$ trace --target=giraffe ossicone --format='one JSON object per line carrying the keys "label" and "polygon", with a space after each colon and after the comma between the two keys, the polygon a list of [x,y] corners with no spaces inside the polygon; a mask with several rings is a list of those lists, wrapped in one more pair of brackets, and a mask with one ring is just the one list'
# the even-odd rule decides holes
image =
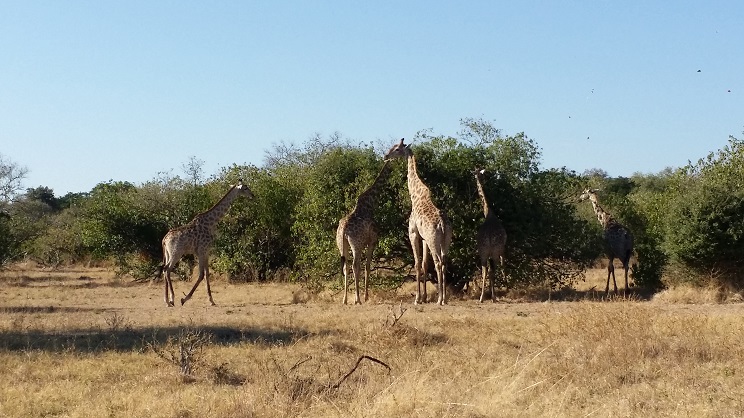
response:
{"label": "giraffe ossicone", "polygon": [[207,292],[211,305],[215,305],[211,292],[208,269],[208,251],[215,237],[217,223],[226,213],[233,201],[241,195],[251,199],[255,196],[248,187],[240,179],[237,185],[231,187],[227,193],[214,205],[209,209],[196,215],[188,224],[169,230],[163,238],[162,243],[164,261],[160,272],[165,272],[165,301],[168,307],[174,306],[174,293],[170,274],[183,255],[192,254],[196,256],[198,261],[199,273],[198,279],[188,294],[181,299],[181,306],[189,300],[202,280],[206,279]]}

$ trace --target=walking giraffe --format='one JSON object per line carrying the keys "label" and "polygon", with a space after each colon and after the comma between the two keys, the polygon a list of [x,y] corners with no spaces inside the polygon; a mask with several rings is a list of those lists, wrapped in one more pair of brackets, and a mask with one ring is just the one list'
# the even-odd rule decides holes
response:
{"label": "walking giraffe", "polygon": [[162,244],[164,260],[162,268],[165,272],[165,301],[168,306],[174,306],[174,293],[170,274],[183,255],[192,254],[198,258],[199,274],[198,279],[190,291],[181,301],[181,305],[189,300],[202,280],[206,279],[207,292],[211,305],[215,305],[212,297],[208,274],[208,252],[211,244],[215,237],[217,222],[224,216],[232,202],[239,196],[245,196],[250,199],[253,195],[249,188],[240,181],[234,186],[212,207],[206,211],[198,214],[188,224],[169,230],[162,240]]}
{"label": "walking giraffe", "polygon": [[628,286],[628,277],[629,263],[633,250],[633,237],[630,231],[613,218],[612,215],[602,209],[598,202],[597,189],[586,189],[580,197],[580,202],[588,199],[591,201],[595,214],[603,228],[607,254],[609,259],[607,282],[605,292],[605,296],[609,296],[609,285],[610,275],[612,275],[615,295],[617,292],[617,287],[614,270],[614,258],[619,258],[622,263],[625,274],[625,281],[624,296],[627,292]]}
{"label": "walking giraffe", "polygon": [[384,159],[407,158],[407,181],[409,193],[412,203],[412,210],[409,220],[408,230],[414,257],[414,267],[417,284],[417,291],[414,303],[426,302],[426,283],[424,279],[422,300],[421,278],[426,271],[427,258],[427,247],[433,259],[438,281],[438,304],[442,305],[446,304],[446,257],[453,235],[452,226],[445,213],[437,208],[432,201],[429,189],[418,176],[414,154],[409,145],[404,145],[404,138],[399,143],[391,148],[386,155]]}
{"label": "walking giraffe", "polygon": [[354,208],[351,213],[341,219],[337,228],[336,239],[337,246],[341,255],[341,262],[344,279],[344,289],[343,304],[347,304],[348,286],[348,274],[346,258],[350,249],[352,256],[352,271],[355,289],[355,304],[361,304],[359,289],[359,278],[362,258],[365,259],[364,294],[364,301],[368,301],[368,281],[372,256],[378,242],[378,232],[374,220],[374,212],[378,193],[390,172],[389,160],[385,160],[382,168],[371,186],[360,195]]}
{"label": "walking giraffe", "polygon": [[482,274],[482,279],[481,294],[478,302],[483,303],[487,277],[490,279],[490,289],[492,302],[495,302],[493,267],[497,260],[500,263],[502,275],[504,274],[503,269],[503,258],[507,237],[506,232],[501,221],[496,215],[489,205],[486,198],[483,185],[485,170],[475,170],[475,175],[478,193],[482,202],[485,221],[479,227],[476,236],[476,240]]}

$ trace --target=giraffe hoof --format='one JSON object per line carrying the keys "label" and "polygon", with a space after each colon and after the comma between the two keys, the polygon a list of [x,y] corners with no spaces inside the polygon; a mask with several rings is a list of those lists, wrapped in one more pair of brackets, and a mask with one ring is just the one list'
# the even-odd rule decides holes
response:
{"label": "giraffe hoof", "polygon": [[187,299],[183,298],[181,300],[181,305],[183,306],[185,304],[186,300]]}

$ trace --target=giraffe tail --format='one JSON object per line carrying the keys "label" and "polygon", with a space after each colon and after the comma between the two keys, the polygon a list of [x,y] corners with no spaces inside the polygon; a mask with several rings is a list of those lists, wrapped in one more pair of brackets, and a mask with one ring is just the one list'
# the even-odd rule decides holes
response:
{"label": "giraffe tail", "polygon": [[155,277],[156,280],[160,280],[162,278],[163,272],[166,266],[167,262],[167,258],[166,251],[164,243],[162,246],[163,258],[162,264],[161,264],[156,268]]}

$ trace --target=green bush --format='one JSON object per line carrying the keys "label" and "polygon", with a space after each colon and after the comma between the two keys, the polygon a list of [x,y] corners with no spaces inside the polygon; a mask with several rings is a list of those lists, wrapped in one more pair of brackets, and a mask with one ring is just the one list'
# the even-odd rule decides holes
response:
{"label": "green bush", "polygon": [[0,268],[11,259],[14,252],[14,242],[11,233],[10,216],[7,212],[0,210]]}
{"label": "green bush", "polygon": [[717,277],[726,282],[740,286],[744,283],[744,276],[741,272],[744,265],[744,260],[741,256],[744,251],[744,171],[744,142],[731,137],[728,145],[722,149],[679,170],[673,178],[669,189],[665,196],[666,214],[664,225],[664,248],[673,262],[678,263],[691,271],[694,276]]}
{"label": "green bush", "polygon": [[275,173],[254,167],[233,167],[230,171],[243,173],[244,180],[254,194],[254,199],[250,201],[243,199],[235,201],[229,215],[225,217],[219,225],[219,233],[215,242],[214,263],[216,270],[227,274],[232,281],[263,281],[278,278],[277,274],[294,264],[296,250],[291,230],[297,205],[301,192],[288,172],[279,170]]}

